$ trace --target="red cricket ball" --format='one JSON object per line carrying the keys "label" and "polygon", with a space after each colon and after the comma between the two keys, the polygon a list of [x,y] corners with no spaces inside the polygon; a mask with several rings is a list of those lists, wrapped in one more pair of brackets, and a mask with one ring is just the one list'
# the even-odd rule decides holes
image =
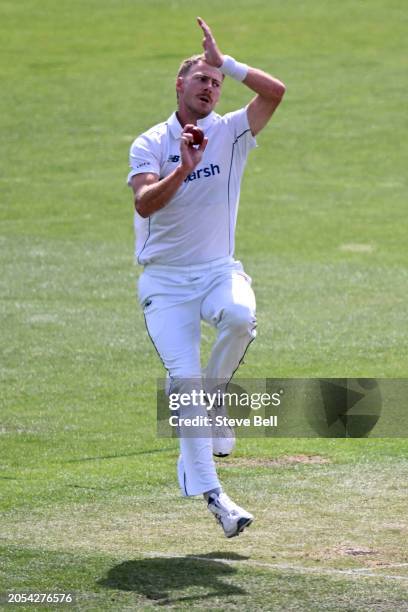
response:
{"label": "red cricket ball", "polygon": [[201,145],[203,141],[204,137],[204,132],[200,128],[196,126],[191,126],[193,127],[189,127],[185,128],[184,132],[187,133],[191,133],[193,136],[193,140],[192,144],[195,145]]}

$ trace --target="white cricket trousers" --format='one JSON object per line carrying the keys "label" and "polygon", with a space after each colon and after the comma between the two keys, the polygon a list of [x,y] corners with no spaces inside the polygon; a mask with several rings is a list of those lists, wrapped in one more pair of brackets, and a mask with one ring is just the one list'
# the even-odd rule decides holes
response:
{"label": "white cricket trousers", "polygon": [[[143,310],[148,333],[170,377],[172,394],[188,392],[204,384],[200,358],[201,319],[217,328],[217,337],[204,373],[206,379],[230,379],[242,360],[248,346],[256,334],[256,304],[250,278],[245,272],[240,262],[229,257],[215,260],[211,263],[182,266],[170,266],[158,264],[146,265],[138,283],[139,300]],[[220,486],[212,453],[211,427],[204,428],[200,431],[200,437],[189,437],[179,430],[180,456],[178,462],[178,478],[183,496],[199,495]],[[209,416],[205,405],[195,406],[185,406],[180,409],[180,417]]]}

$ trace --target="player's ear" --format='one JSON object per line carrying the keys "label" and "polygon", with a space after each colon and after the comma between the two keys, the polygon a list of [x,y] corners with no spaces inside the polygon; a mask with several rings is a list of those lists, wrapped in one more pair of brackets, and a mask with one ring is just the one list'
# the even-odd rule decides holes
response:
{"label": "player's ear", "polygon": [[184,83],[184,79],[182,76],[178,76],[176,80],[176,91],[177,93],[181,93],[183,90]]}

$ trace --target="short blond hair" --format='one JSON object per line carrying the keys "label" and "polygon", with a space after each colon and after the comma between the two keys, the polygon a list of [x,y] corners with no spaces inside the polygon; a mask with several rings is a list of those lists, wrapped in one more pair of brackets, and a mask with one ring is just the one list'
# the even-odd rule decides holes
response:
{"label": "short blond hair", "polygon": [[189,72],[192,67],[193,66],[197,64],[201,61],[205,61],[205,57],[204,54],[196,54],[182,61],[179,68],[177,75],[177,77],[183,77]]}

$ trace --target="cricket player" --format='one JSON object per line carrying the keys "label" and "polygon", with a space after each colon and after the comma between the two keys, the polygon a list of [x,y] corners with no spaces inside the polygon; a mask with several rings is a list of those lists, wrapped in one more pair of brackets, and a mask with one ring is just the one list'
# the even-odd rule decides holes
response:
{"label": "cricket player", "polygon": [[[250,279],[240,262],[234,259],[234,238],[242,176],[249,151],[256,146],[255,136],[264,128],[282,99],[285,89],[283,83],[261,70],[251,67],[221,53],[209,27],[201,18],[196,18],[203,33],[203,54],[182,61],[176,80],[177,110],[165,121],[156,125],[138,137],[131,146],[128,182],[134,193],[137,262],[145,267],[139,279],[138,293],[149,335],[168,373],[171,394],[190,393],[210,380],[230,380],[255,336],[255,299]],[[236,536],[251,524],[254,516],[230,500],[222,488],[217,476],[213,455],[227,455],[235,443],[232,432],[225,427],[221,436],[208,422],[197,435],[189,435],[182,424],[179,429],[180,454],[178,462],[178,476],[182,494],[186,496],[203,495],[210,510],[228,537]],[[220,117],[214,110],[220,98],[225,76],[243,83],[255,95],[246,107]],[[200,360],[200,331],[201,319],[215,327],[218,333],[207,366],[202,371]],[[181,407],[179,413],[180,417],[208,416],[207,406],[201,402]],[[193,135],[187,130],[196,125],[205,133],[204,141],[198,146],[193,145]]]}

